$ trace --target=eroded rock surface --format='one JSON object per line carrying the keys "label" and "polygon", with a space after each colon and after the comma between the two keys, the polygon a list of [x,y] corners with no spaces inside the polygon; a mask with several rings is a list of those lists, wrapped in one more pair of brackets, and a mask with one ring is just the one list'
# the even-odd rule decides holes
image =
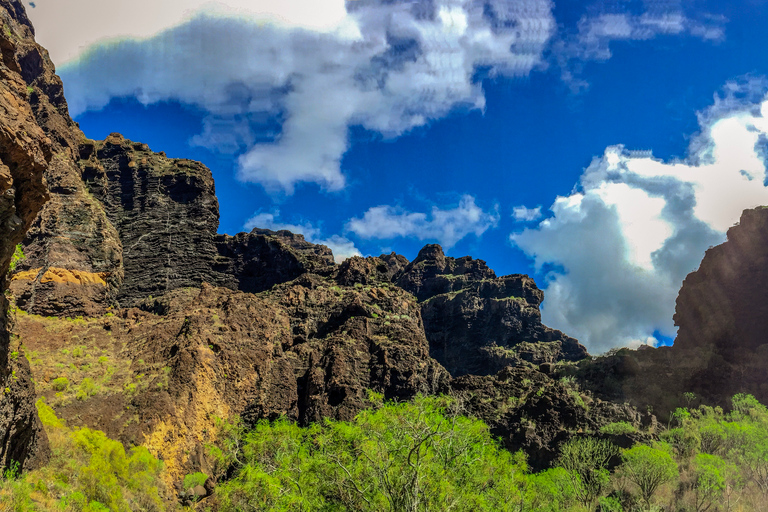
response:
{"label": "eroded rock surface", "polygon": [[636,351],[625,349],[584,366],[582,374],[588,386],[598,391],[606,398],[629,401],[642,409],[650,406],[662,419],[677,407],[697,405],[701,403],[722,405],[727,408],[733,395],[742,392],[752,394],[764,404],[768,399],[768,380],[765,375],[768,364],[768,259],[768,208],[759,208],[744,211],[739,224],[729,229],[726,242],[707,251],[698,269],[687,276],[678,295],[674,319],[679,328],[673,347],[647,348]]}
{"label": "eroded rock surface", "polygon": [[[449,376],[430,356],[419,314],[419,306],[411,295],[386,283],[357,286],[342,286],[335,276],[305,275],[260,294],[245,293],[220,287],[185,288],[139,303],[139,307],[122,310],[119,315],[72,321],[21,314],[18,329],[42,360],[34,364],[40,388],[57,412],[72,425],[84,424],[97,427],[128,444],[143,443],[165,460],[174,478],[206,465],[202,446],[216,428],[214,418],[241,414],[247,425],[264,418],[288,417],[304,424],[324,418],[350,419],[367,405],[367,389],[382,393],[389,399],[408,399],[419,393],[430,394],[446,388]],[[67,349],[67,358],[77,349],[76,363],[85,370],[71,373],[73,389],[57,397],[53,382],[60,374],[42,355]],[[84,379],[85,373],[102,385],[93,397],[74,398],[76,381]]]}
{"label": "eroded rock surface", "polygon": [[[52,67],[44,50],[35,44],[33,30],[21,4],[7,0],[0,0],[0,15],[3,21],[3,29],[0,33],[0,48],[3,52],[0,67],[0,277],[3,292],[7,287],[7,275],[16,244],[20,242],[47,198],[47,194],[43,175],[51,159],[51,141],[36,120],[30,97],[41,94],[40,86],[46,81],[37,79],[47,72],[46,66]],[[8,301],[4,292],[0,295],[0,468],[6,468],[15,461],[23,468],[33,467],[47,458],[47,440],[43,432],[34,407],[35,395],[29,368],[18,339],[9,336]]]}
{"label": "eroded rock surface", "polygon": [[415,295],[419,300],[431,355],[448,369],[452,375],[491,375],[509,365],[554,363],[558,361],[577,361],[587,356],[586,349],[574,339],[542,324],[539,306],[543,299],[543,293],[529,276],[519,274],[499,277],[482,261],[466,257],[456,259],[445,256],[440,245],[427,245],[420,252],[417,258],[398,272],[394,279],[399,286]]}

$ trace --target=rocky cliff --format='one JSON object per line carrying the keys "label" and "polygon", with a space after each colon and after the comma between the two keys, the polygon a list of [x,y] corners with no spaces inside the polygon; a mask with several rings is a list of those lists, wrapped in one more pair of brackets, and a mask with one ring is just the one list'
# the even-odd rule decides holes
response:
{"label": "rocky cliff", "polygon": [[[603,403],[558,373],[588,355],[576,340],[542,325],[539,308],[544,296],[530,277],[522,275],[498,276],[480,259],[447,257],[438,245],[427,245],[413,262],[397,254],[350,259],[337,266],[328,247],[308,243],[300,234],[259,229],[231,236],[217,233],[219,213],[211,171],[197,161],[173,159],[114,133],[103,141],[88,140],[69,116],[59,80],[45,51],[35,44],[21,4],[0,0],[5,13],[3,85],[0,151],[5,197],[0,210],[4,244],[0,253],[0,270],[5,276],[15,244],[23,238],[24,259],[17,262],[10,281],[16,319],[11,349],[5,316],[0,316],[0,375],[7,389],[0,402],[1,464],[13,459],[29,465],[45,456],[44,440],[33,412],[34,392],[44,397],[71,426],[84,425],[104,430],[127,445],[144,444],[164,460],[175,483],[187,472],[207,468],[203,446],[217,428],[216,418],[240,415],[247,424],[284,415],[304,424],[324,418],[350,419],[365,406],[368,389],[402,401],[420,393],[450,393],[460,398],[468,413],[484,418],[510,449],[526,448],[536,469],[549,465],[562,441],[610,421],[646,422],[632,408]],[[31,387],[25,349],[34,373],[36,390]]]}
{"label": "rocky cliff", "polygon": [[427,338],[430,342],[430,354],[455,376],[468,374],[481,375],[493,374],[510,365],[516,366],[527,362],[537,365],[562,361],[577,361],[587,356],[587,350],[574,339],[543,325],[539,308],[544,294],[530,277],[521,274],[498,277],[483,261],[465,257],[457,259],[445,256],[440,245],[428,245],[422,249],[416,259],[394,275],[394,283],[413,294],[419,299]]}
{"label": "rocky cliff", "polygon": [[[3,291],[7,288],[7,274],[16,248],[48,197],[43,176],[52,161],[52,147],[56,144],[46,134],[38,121],[40,111],[34,98],[40,98],[44,104],[50,95],[55,95],[57,83],[46,53],[34,43],[34,32],[20,4],[7,0],[0,0],[0,14],[3,24],[0,40],[2,63],[0,67],[0,273]],[[30,371],[19,340],[9,335],[8,302],[4,293],[0,297],[0,469],[16,462],[23,467],[34,466],[47,457],[47,441],[36,416],[34,388],[30,379]]]}
{"label": "rocky cliff", "polygon": [[596,390],[604,397],[616,400],[629,400],[639,408],[651,407],[662,416],[680,406],[696,405],[701,402],[729,407],[731,396],[742,392],[752,394],[765,404],[768,399],[768,381],[765,376],[768,363],[768,275],[768,209],[763,207],[744,211],[738,224],[728,230],[726,242],[707,251],[698,269],[687,276],[678,295],[674,319],[679,330],[673,346],[635,351],[625,349],[584,366],[583,373],[588,387]]}

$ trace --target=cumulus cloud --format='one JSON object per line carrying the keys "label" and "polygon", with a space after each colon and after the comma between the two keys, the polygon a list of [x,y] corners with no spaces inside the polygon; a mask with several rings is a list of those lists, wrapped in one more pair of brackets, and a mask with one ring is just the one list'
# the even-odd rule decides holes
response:
{"label": "cumulus cloud", "polygon": [[[654,158],[650,152],[631,152],[620,146],[611,146],[585,170],[576,191],[557,199],[551,207],[551,216],[533,227],[511,235],[511,240],[534,259],[537,268],[559,268],[548,273],[543,314],[546,323],[577,337],[593,351],[601,352],[615,346],[657,342],[652,335],[655,331],[670,337],[675,334],[672,318],[677,293],[685,276],[697,268],[706,248],[724,242],[726,230],[738,220],[743,209],[768,204],[764,145],[768,137],[768,99],[758,82],[750,81],[740,85],[730,84],[710,109],[700,115],[701,131],[692,141],[687,159],[667,162]],[[754,101],[756,91],[761,89],[761,100]]]}
{"label": "cumulus cloud", "polygon": [[197,144],[231,151],[236,147],[244,152],[238,159],[240,179],[260,183],[269,189],[291,193],[298,182],[314,182],[329,190],[339,190],[346,184],[339,161],[348,148],[348,129],[356,125],[392,138],[457,109],[484,109],[485,101],[479,75],[524,76],[542,62],[542,53],[555,28],[551,0],[436,0],[428,2],[357,0],[346,3],[347,15],[335,31],[320,31],[262,22],[248,15],[237,17],[205,14],[145,40],[122,40],[94,47],[61,70],[73,114],[104,107],[112,98],[132,96],[147,104],[171,99],[203,107],[209,114],[203,133],[193,140]]}
{"label": "cumulus cloud", "polygon": [[478,206],[472,196],[464,195],[456,208],[448,209],[433,208],[429,214],[420,212],[410,212],[400,207],[385,205],[373,207],[366,211],[362,218],[353,218],[347,224],[346,229],[365,239],[391,239],[399,237],[410,237],[422,240],[435,240],[446,248],[451,248],[462,239],[471,234],[479,237],[489,229],[496,226],[499,220],[498,208],[487,212]]}
{"label": "cumulus cloud", "polygon": [[521,222],[531,222],[542,218],[541,205],[530,209],[524,206],[518,206],[513,208],[513,217],[516,221]]}
{"label": "cumulus cloud", "polygon": [[294,233],[302,234],[307,241],[316,244],[324,245],[330,248],[334,255],[334,260],[339,263],[352,256],[362,256],[361,252],[356,248],[353,242],[346,238],[339,235],[333,235],[329,237],[323,237],[321,229],[307,222],[300,224],[292,224],[278,221],[279,211],[274,212],[264,212],[256,214],[245,222],[244,228],[249,231],[255,228],[269,229],[274,231],[283,230],[288,230]]}
{"label": "cumulus cloud", "polygon": [[36,2],[24,2],[34,8],[26,10],[36,29],[36,37],[39,43],[48,49],[55,64],[62,65],[75,58],[87,47],[101,41],[119,38],[145,38],[153,36],[167,28],[187,21],[200,12],[225,15],[245,15],[278,24],[321,31],[337,30],[346,18],[345,0],[285,0],[278,2],[271,0],[226,0],[214,2],[210,0],[66,0],[36,0]]}

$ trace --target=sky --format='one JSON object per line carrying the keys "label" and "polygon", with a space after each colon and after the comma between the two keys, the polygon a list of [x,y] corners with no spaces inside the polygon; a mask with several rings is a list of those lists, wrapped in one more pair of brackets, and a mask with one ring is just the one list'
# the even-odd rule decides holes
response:
{"label": "sky", "polygon": [[71,113],[88,137],[100,139],[115,131],[169,155],[200,160],[212,169],[220,205],[220,232],[232,234],[257,227],[301,232],[310,241],[330,246],[337,259],[397,252],[412,260],[426,243],[440,243],[450,257],[469,255],[486,261],[499,275],[529,273],[544,291],[543,322],[579,339],[594,354],[619,346],[671,344],[676,332],[672,319],[677,294],[685,276],[697,268],[707,248],[722,243],[743,209],[768,204],[765,158],[768,138],[768,3],[764,0],[717,1],[709,0],[347,0],[163,0],[25,0],[39,42],[47,48],[62,78]]}

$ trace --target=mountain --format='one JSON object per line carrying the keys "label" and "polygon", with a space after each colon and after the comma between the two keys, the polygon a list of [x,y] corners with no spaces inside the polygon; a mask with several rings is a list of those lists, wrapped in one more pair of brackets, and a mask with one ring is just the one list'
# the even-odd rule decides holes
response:
{"label": "mountain", "polygon": [[[330,248],[308,242],[299,234],[258,228],[232,236],[218,233],[219,211],[212,174],[202,163],[169,157],[114,133],[102,141],[89,140],[69,116],[62,86],[46,51],[34,42],[34,32],[19,1],[0,0],[3,18],[0,111],[0,272],[6,277],[0,307],[0,468],[19,462],[25,470],[45,463],[49,448],[33,403],[41,396],[69,426],[99,429],[126,446],[143,445],[165,462],[168,487],[179,491],[182,477],[197,470],[211,474],[205,446],[219,429],[218,419],[239,416],[248,427],[263,419],[285,417],[304,425],[327,418],[350,420],[369,405],[370,391],[390,400],[409,400],[418,395],[448,394],[457,399],[466,414],[483,419],[508,450],[524,449],[533,470],[549,468],[566,441],[590,433],[625,447],[658,435],[656,417],[689,400],[721,404],[735,392],[749,392],[766,401],[766,286],[763,282],[768,254],[768,209],[749,210],[728,234],[729,241],[707,252],[700,269],[685,279],[674,316],[681,330],[674,347],[619,352],[593,359],[576,339],[542,324],[540,308],[544,295],[531,277],[519,274],[499,276],[480,259],[447,257],[439,245],[426,245],[413,261],[395,253],[335,263]],[[623,433],[601,432],[602,426],[626,423]]]}
{"label": "mountain", "polygon": [[768,402],[768,381],[765,376],[768,362],[768,282],[768,208],[761,207],[744,211],[738,224],[727,231],[727,242],[707,250],[699,268],[687,276],[678,295],[674,320],[679,329],[673,347],[646,348],[636,351],[622,350],[584,365],[581,371],[582,383],[605,399],[629,402],[643,410],[650,408],[663,419],[677,407],[705,404],[729,407],[731,397],[737,393],[750,393],[763,403]]}

